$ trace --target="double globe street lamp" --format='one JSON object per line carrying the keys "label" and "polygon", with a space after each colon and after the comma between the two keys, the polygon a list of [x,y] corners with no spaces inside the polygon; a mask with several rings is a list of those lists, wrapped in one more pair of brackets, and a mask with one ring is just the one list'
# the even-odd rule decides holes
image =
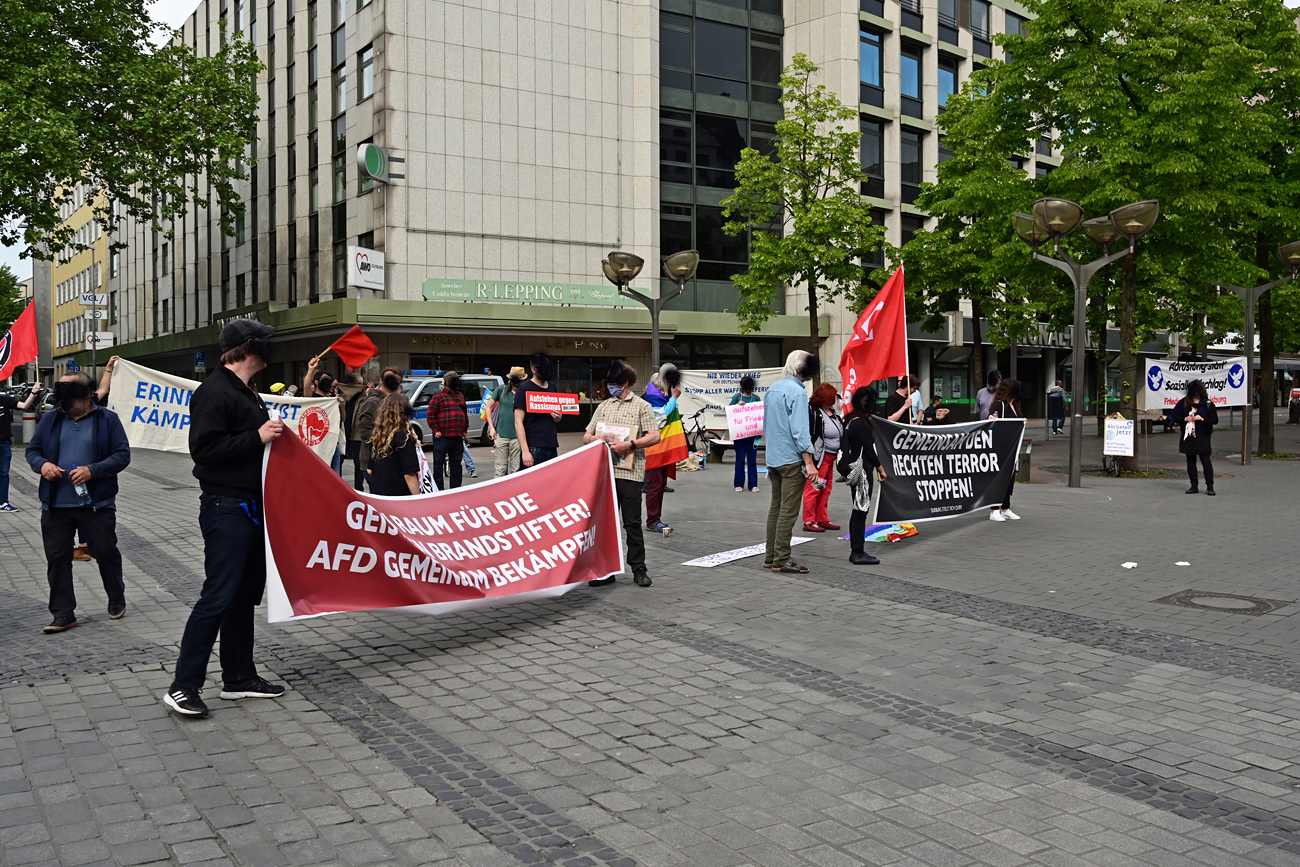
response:
{"label": "double globe street lamp", "polygon": [[[1058,268],[1069,276],[1075,289],[1074,325],[1071,340],[1071,360],[1074,382],[1071,391],[1071,415],[1069,471],[1069,487],[1081,487],[1082,447],[1084,403],[1084,356],[1086,336],[1087,287],[1093,277],[1104,267],[1134,252],[1136,241],[1152,228],[1159,214],[1159,202],[1155,200],[1140,201],[1117,208],[1106,216],[1085,220],[1083,208],[1071,200],[1047,197],[1034,202],[1031,215],[1015,213],[1013,217],[1016,233],[1033,248],[1033,258]],[[1102,249],[1102,258],[1081,264],[1060,248],[1060,241],[1081,227],[1089,238]],[[1050,241],[1059,259],[1039,254],[1039,246]],[[1126,248],[1112,254],[1109,247],[1122,238],[1127,242]]]}
{"label": "double globe street lamp", "polygon": [[[1245,308],[1245,331],[1244,338],[1247,355],[1246,382],[1248,393],[1248,404],[1244,414],[1242,456],[1241,461],[1243,465],[1250,465],[1252,461],[1251,438],[1253,401],[1250,397],[1254,381],[1255,338],[1254,333],[1256,303],[1264,293],[1295,278],[1300,267],[1300,240],[1280,246],[1276,254],[1290,269],[1290,275],[1256,287],[1243,287],[1220,283],[1213,284],[1219,290],[1228,290],[1241,297]],[[1261,414],[1264,410],[1264,400],[1265,396],[1261,395]],[[1269,398],[1271,412],[1271,394]]]}
{"label": "double globe street lamp", "polygon": [[660,315],[664,306],[683,292],[685,283],[693,277],[698,267],[700,258],[698,251],[688,250],[667,256],[663,263],[663,271],[666,277],[676,284],[676,288],[667,294],[663,294],[657,280],[653,284],[649,295],[630,288],[628,284],[640,273],[645,263],[641,257],[625,252],[611,252],[601,263],[606,278],[618,288],[619,294],[646,306],[650,313],[652,346],[651,351],[652,368],[650,376],[656,374],[660,365],[660,342],[659,331]]}

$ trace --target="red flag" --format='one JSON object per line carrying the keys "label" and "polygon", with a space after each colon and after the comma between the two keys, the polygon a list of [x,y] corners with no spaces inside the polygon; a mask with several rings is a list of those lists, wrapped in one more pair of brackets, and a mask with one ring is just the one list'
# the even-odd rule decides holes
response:
{"label": "red flag", "polygon": [[379,355],[378,347],[364,333],[359,326],[353,326],[350,330],[333,343],[329,348],[335,351],[347,366],[352,369],[360,368],[370,359]]}
{"label": "red flag", "polygon": [[905,375],[908,371],[903,267],[900,266],[880,291],[867,305],[856,324],[853,334],[844,349],[840,363],[844,394],[848,400],[858,387],[867,385],[876,380]]}
{"label": "red flag", "polygon": [[10,330],[0,338],[0,380],[8,378],[18,366],[28,363],[37,359],[39,355],[34,305],[34,299],[28,305],[13,324]]}

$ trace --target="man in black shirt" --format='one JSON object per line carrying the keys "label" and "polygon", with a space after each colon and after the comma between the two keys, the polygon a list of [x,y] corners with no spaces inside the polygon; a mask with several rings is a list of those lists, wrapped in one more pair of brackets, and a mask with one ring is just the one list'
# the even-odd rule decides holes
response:
{"label": "man in black shirt", "polygon": [[12,426],[14,409],[27,410],[33,406],[42,386],[37,382],[32,385],[32,390],[21,404],[12,396],[6,393],[0,393],[0,512],[15,512],[20,510],[9,503],[9,473],[12,455]]}
{"label": "man in black shirt", "polygon": [[515,408],[516,430],[520,443],[522,468],[531,467],[555,458],[558,454],[557,424],[562,416],[559,412],[527,412],[527,396],[529,392],[557,392],[553,378],[553,364],[547,353],[539,352],[530,357],[531,378],[518,387],[515,396]]}
{"label": "man in black shirt", "polygon": [[899,387],[888,397],[883,414],[888,420],[906,424],[913,422],[910,417],[911,401],[910,396],[919,386],[919,378],[910,374],[905,377],[899,377]]}
{"label": "man in black shirt", "polygon": [[269,364],[273,327],[250,319],[234,319],[220,333],[221,364],[192,394],[189,446],[195,464],[193,475],[200,481],[200,527],[204,538],[206,579],[183,633],[174,681],[163,700],[167,708],[186,716],[207,716],[208,710],[200,695],[213,645],[221,633],[222,699],[276,698],[284,694],[284,687],[271,684],[259,676],[253,661],[253,610],[261,600],[266,580],[261,475],[264,446],[283,434],[283,421],[272,417],[251,384],[252,377]]}

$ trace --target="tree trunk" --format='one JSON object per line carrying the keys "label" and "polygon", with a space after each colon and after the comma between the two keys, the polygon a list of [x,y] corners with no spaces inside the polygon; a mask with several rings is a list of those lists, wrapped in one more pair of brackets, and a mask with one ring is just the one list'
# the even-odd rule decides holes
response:
{"label": "tree trunk", "polygon": [[[1138,370],[1136,317],[1137,313],[1136,270],[1135,254],[1131,254],[1122,260],[1123,264],[1120,329],[1121,409],[1126,418],[1137,419],[1137,386],[1139,374]],[[1138,460],[1136,456],[1122,458],[1122,470],[1133,472],[1138,471]]]}
{"label": "tree trunk", "polygon": [[970,395],[972,420],[979,420],[975,404],[975,393],[984,386],[984,372],[983,346],[980,327],[981,311],[981,305],[978,299],[972,299],[972,317],[973,337],[970,364],[971,372],[971,384]]}
{"label": "tree trunk", "polygon": [[[810,320],[810,342],[808,351],[815,356],[819,355],[820,341],[818,318],[818,310],[817,287],[813,274],[809,273],[805,276],[808,289],[808,308]],[[813,379],[813,388],[817,388],[821,383],[821,361],[820,356],[818,367]]]}
{"label": "tree trunk", "polygon": [[[1262,294],[1257,305],[1257,328],[1260,344],[1259,364],[1260,382],[1260,404],[1258,428],[1258,454],[1271,454],[1275,452],[1274,397],[1275,332],[1272,311],[1271,290]],[[1257,235],[1257,265],[1267,270],[1270,260],[1268,238],[1260,231]],[[1253,383],[1248,384],[1253,390]]]}

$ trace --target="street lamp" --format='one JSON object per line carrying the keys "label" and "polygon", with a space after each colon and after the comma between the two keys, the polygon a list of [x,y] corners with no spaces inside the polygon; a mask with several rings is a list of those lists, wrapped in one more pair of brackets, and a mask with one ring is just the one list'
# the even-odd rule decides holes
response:
{"label": "street lamp", "polygon": [[[1032,215],[1012,214],[1016,233],[1032,247],[1034,258],[1058,268],[1069,276],[1075,289],[1075,304],[1071,354],[1074,382],[1071,392],[1071,415],[1069,473],[1069,487],[1081,487],[1083,416],[1083,373],[1086,330],[1087,287],[1093,277],[1104,267],[1133,252],[1136,241],[1153,226],[1159,213],[1159,202],[1153,200],[1137,202],[1116,209],[1106,216],[1084,221],[1083,208],[1070,200],[1047,197],[1033,203]],[[1102,248],[1103,257],[1082,265],[1060,248],[1060,241],[1081,227],[1088,238]],[[1038,248],[1049,239],[1059,260],[1039,253]],[[1125,249],[1111,255],[1109,247],[1121,237],[1128,242]]]}
{"label": "street lamp", "polygon": [[[1245,308],[1245,342],[1247,353],[1246,383],[1248,396],[1248,403],[1244,415],[1242,457],[1242,465],[1252,465],[1252,457],[1250,443],[1253,415],[1253,400],[1250,395],[1253,389],[1255,308],[1258,300],[1266,292],[1295,278],[1300,266],[1300,241],[1295,241],[1281,246],[1277,252],[1278,257],[1290,268],[1290,275],[1256,287],[1242,287],[1220,283],[1213,284],[1216,288],[1229,290],[1241,297]],[[1263,396],[1261,396],[1261,414],[1263,411]]]}
{"label": "street lamp", "polygon": [[658,371],[660,364],[660,348],[659,327],[660,315],[664,306],[682,292],[685,283],[695,274],[700,258],[697,251],[689,250],[670,255],[663,262],[664,275],[677,284],[677,288],[666,295],[662,294],[657,280],[653,282],[649,295],[629,288],[628,283],[640,273],[644,264],[644,259],[629,253],[611,252],[602,263],[602,269],[607,279],[618,287],[619,294],[644,305],[650,311],[652,346],[651,350],[652,374]]}

